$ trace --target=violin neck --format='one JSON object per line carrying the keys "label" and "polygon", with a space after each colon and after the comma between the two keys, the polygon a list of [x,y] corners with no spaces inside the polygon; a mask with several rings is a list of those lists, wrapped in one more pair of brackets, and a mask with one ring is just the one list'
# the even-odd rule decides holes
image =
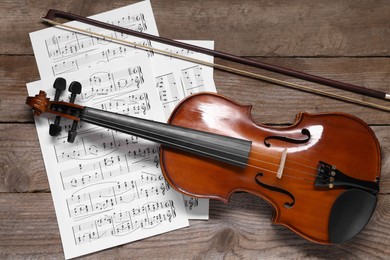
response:
{"label": "violin neck", "polygon": [[158,143],[162,145],[205,157],[240,167],[246,167],[251,147],[251,141],[216,134],[157,122],[105,111],[88,107],[85,107],[80,118],[82,121],[114,130],[136,136],[151,141]]}

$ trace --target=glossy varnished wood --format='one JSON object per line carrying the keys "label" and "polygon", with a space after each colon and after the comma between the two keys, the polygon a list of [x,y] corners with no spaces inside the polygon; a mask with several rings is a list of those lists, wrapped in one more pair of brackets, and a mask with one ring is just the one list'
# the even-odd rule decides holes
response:
{"label": "glossy varnished wood", "polygon": [[[388,33],[390,5],[387,0],[373,1],[338,0],[324,1],[276,1],[262,0],[228,1],[224,0],[200,1],[151,0],[160,35],[176,39],[214,40],[216,49],[247,57],[384,91],[389,91],[390,65],[390,54]],[[337,111],[352,114],[367,122],[378,138],[382,152],[382,173],[378,205],[371,220],[361,233],[349,242],[332,246],[323,246],[306,241],[287,229],[271,223],[272,209],[262,198],[245,193],[234,193],[228,205],[213,199],[210,204],[210,219],[206,221],[191,221],[190,227],[99,252],[82,258],[91,259],[159,258],[164,259],[251,259],[300,258],[323,259],[339,258],[352,259],[387,259],[390,254],[390,114],[280,87],[274,85],[221,72],[215,70],[214,77],[218,92],[244,104],[253,104],[253,117],[259,122],[274,126],[285,126],[294,122],[294,115],[304,111],[311,113],[332,112]],[[66,1],[38,0],[27,1],[15,0],[5,0],[0,3],[1,40],[0,45],[0,248],[0,259],[63,259],[63,251],[49,187],[31,111],[25,104],[27,93],[24,83],[38,80],[39,76],[29,38],[27,33],[48,27],[39,20],[49,7],[88,16],[137,2],[132,0],[105,1],[101,0]],[[328,88],[287,78],[280,77],[293,82],[302,83],[324,90]],[[356,98],[370,100],[357,95],[351,95]]]}
{"label": "glossy varnished wood", "polygon": [[[242,106],[222,96],[210,93],[201,93],[190,97],[181,102],[174,110],[169,121],[170,124],[238,138],[253,141],[247,168],[235,167],[199,156],[195,157],[191,154],[183,154],[179,151],[163,148],[160,155],[161,165],[164,175],[172,187],[191,196],[206,198],[218,198],[226,203],[233,192],[244,191],[260,196],[269,202],[275,209],[274,222],[288,227],[303,236],[318,243],[330,243],[328,232],[329,228],[329,219],[333,205],[345,188],[320,188],[313,186],[320,160],[335,166],[350,177],[373,182],[380,178],[381,157],[379,144],[372,130],[361,120],[353,116],[341,113],[312,115],[305,113],[300,114],[292,126],[284,127],[269,127],[255,123],[250,114],[250,106]],[[265,145],[266,138],[271,136],[288,137],[292,139],[304,139],[303,128],[310,132],[309,140],[301,144],[278,140],[270,140],[270,148]],[[285,194],[261,186],[256,182],[256,178],[266,185],[282,189],[295,196],[294,204],[291,208],[285,207],[285,203],[292,203],[291,198]],[[287,149],[287,157],[281,178],[276,176],[284,149]]]}

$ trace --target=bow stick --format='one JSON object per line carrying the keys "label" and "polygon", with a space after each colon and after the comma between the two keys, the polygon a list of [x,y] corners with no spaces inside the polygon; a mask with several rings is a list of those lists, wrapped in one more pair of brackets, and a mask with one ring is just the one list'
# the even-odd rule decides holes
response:
{"label": "bow stick", "polygon": [[390,108],[383,106],[323,91],[304,86],[249,72],[222,65],[211,63],[162,50],[109,36],[93,32],[76,27],[60,23],[54,21],[55,18],[60,18],[77,21],[110,30],[154,41],[197,52],[254,67],[293,77],[304,80],[348,91],[383,100],[390,101],[390,95],[384,92],[367,88],[322,77],[262,62],[251,60],[230,54],[193,45],[129,29],[106,23],[89,18],[54,9],[50,9],[45,17],[40,18],[45,22],[70,30],[79,32],[85,34],[107,39],[120,43],[134,46],[139,48],[153,51],[165,55],[181,59],[216,68],[222,70],[250,77],[305,91],[361,105],[390,112]]}

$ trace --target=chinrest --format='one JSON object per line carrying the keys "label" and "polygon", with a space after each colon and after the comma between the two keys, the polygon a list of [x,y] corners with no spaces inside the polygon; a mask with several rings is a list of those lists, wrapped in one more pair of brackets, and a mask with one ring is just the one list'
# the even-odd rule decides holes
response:
{"label": "chinrest", "polygon": [[367,191],[356,189],[350,189],[340,195],[335,202],[330,213],[329,228],[329,238],[331,243],[337,243],[344,242],[350,239],[360,232],[368,222],[372,215],[377,202],[377,197]]}

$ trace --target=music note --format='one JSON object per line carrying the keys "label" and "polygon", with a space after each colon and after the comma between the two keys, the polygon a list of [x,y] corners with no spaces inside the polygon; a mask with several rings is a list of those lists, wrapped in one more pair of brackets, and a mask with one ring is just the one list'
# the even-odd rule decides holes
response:
{"label": "music note", "polygon": [[147,229],[151,229],[165,222],[170,222],[177,216],[173,200],[166,200],[168,201],[156,202],[149,202],[127,211],[117,211],[112,213],[106,214],[102,217],[98,217],[90,221],[77,225],[72,226],[73,235],[75,239],[75,244],[83,244],[97,239],[106,238],[112,236],[121,236],[140,230]]}
{"label": "music note", "polygon": [[178,85],[172,72],[168,74],[156,77],[156,87],[159,93],[160,100],[163,106],[165,116],[168,118],[172,111],[175,106],[179,103],[180,99],[179,94]]}
{"label": "music note", "polygon": [[198,65],[191,67],[182,70],[182,77],[185,89],[185,95],[187,96],[196,93],[200,92],[205,91],[204,80],[202,74],[202,67]]}

